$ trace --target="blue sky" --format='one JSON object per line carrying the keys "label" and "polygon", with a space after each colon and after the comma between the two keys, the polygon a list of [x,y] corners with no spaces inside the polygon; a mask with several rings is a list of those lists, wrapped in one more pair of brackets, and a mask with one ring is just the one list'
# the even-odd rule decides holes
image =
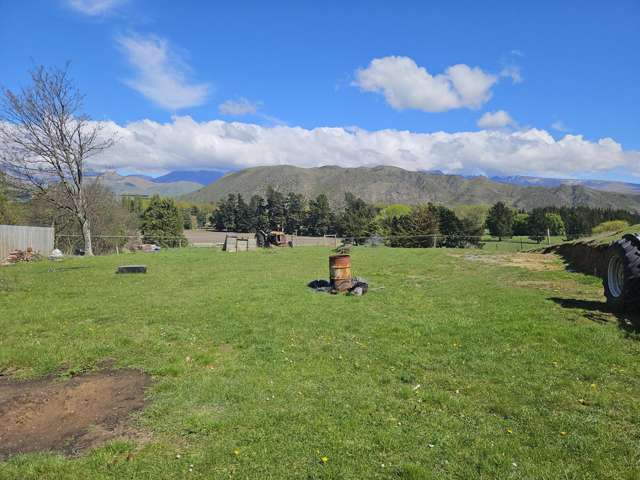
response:
{"label": "blue sky", "polygon": [[86,95],[86,111],[119,137],[118,147],[97,162],[98,167],[155,173],[180,168],[234,169],[263,164],[290,163],[308,167],[323,164],[361,165],[390,164],[412,169],[435,168],[454,173],[525,174],[639,180],[640,164],[640,1],[417,2],[208,2],[196,1],[91,0],[3,1],[0,19],[0,83],[12,89],[27,82],[27,71],[33,64],[60,65],[70,59],[72,74]]}

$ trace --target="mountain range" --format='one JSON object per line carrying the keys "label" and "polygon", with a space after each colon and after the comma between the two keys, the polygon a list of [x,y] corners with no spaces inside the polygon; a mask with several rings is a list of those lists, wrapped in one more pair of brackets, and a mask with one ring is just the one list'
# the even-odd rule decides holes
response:
{"label": "mountain range", "polygon": [[215,202],[232,193],[240,193],[248,199],[256,192],[264,195],[269,185],[284,192],[294,191],[312,197],[325,192],[334,204],[341,203],[345,192],[349,191],[372,203],[420,203],[429,201],[446,204],[491,203],[500,200],[519,208],[553,205],[585,205],[640,210],[640,185],[626,182],[597,180],[560,179],[526,176],[496,176],[492,177],[448,175],[438,171],[414,172],[388,166],[351,168],[332,166],[313,168],[302,168],[290,166],[253,167],[239,172],[226,173],[209,170],[173,171],[159,177],[140,175],[121,175],[114,171],[90,174],[117,194],[181,197],[192,201]]}
{"label": "mountain range", "polygon": [[204,187],[204,184],[189,181],[181,180],[166,182],[158,181],[152,177],[140,175],[121,175],[114,171],[108,171],[87,177],[94,181],[98,181],[115,193],[119,195],[152,195],[157,194],[161,196],[175,197],[195,191]]}
{"label": "mountain range", "polygon": [[469,178],[457,175],[446,175],[439,172],[415,172],[389,166],[346,168],[335,166],[328,166],[313,168],[302,168],[290,166],[266,166],[249,168],[238,172],[228,173],[213,183],[199,190],[183,195],[185,199],[201,202],[217,202],[232,193],[242,194],[247,200],[256,193],[264,195],[269,186],[284,192],[296,192],[312,198],[322,193],[326,194],[332,204],[338,205],[343,201],[345,192],[350,192],[371,203],[399,203],[414,204],[432,202],[447,205],[470,204],[490,204],[501,201],[518,208],[530,209],[547,206],[583,206],[610,208],[619,208],[640,212],[640,194],[621,193],[596,189],[579,184],[565,184],[560,181],[554,186],[532,186],[520,184],[526,182],[535,183],[534,177],[501,177],[501,182],[481,176]]}
{"label": "mountain range", "polygon": [[570,185],[568,186],[578,185],[597,190],[620,193],[631,194],[640,194],[640,184],[616,181],[598,180],[564,179],[524,176],[494,176],[489,178],[495,182],[525,186],[557,187],[563,185]]}

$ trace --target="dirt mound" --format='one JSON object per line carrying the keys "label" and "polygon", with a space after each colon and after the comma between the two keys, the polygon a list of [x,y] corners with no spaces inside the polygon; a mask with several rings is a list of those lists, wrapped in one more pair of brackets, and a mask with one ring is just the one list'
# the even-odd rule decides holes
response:
{"label": "dirt mound", "polygon": [[69,454],[76,454],[85,449],[117,437],[138,437],[137,432],[126,426],[126,419],[131,412],[142,409],[145,405],[145,390],[152,382],[148,375],[136,370],[116,370],[78,376],[64,382],[52,378],[21,382],[0,379],[0,459],[16,454],[40,451],[54,451]]}
{"label": "dirt mound", "polygon": [[602,277],[606,271],[607,265],[607,255],[608,244],[598,244],[586,242],[572,242],[557,245],[546,248],[542,253],[554,253],[560,256],[570,268],[576,271],[599,277]]}

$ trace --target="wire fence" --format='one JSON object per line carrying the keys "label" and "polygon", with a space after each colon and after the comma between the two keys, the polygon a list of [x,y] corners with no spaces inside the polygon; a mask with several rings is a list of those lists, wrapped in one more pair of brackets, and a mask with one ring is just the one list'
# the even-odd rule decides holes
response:
{"label": "wire fence", "polygon": [[[493,251],[525,251],[558,244],[568,240],[592,235],[590,233],[559,236],[527,235],[505,238],[485,236],[429,234],[415,235],[386,235],[348,236],[326,235],[319,237],[289,235],[295,246],[314,246],[337,247],[343,243],[375,247],[380,246],[419,248],[477,248]],[[143,249],[145,237],[139,233],[132,235],[92,235],[94,253],[100,254],[121,253]],[[154,235],[151,242],[172,248],[183,248],[191,246],[221,248],[224,241],[222,240],[204,243],[191,241],[183,236],[167,235]],[[83,254],[84,238],[79,234],[55,234],[55,246],[66,254]],[[212,232],[221,235],[237,235],[250,236],[254,233]]]}

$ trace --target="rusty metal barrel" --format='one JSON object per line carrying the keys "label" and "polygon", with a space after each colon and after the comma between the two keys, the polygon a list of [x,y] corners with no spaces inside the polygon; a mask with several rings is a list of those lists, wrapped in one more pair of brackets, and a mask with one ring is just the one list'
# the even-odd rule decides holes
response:
{"label": "rusty metal barrel", "polygon": [[350,255],[343,254],[329,256],[330,281],[331,287],[336,290],[341,292],[350,289],[352,285],[351,264]]}

